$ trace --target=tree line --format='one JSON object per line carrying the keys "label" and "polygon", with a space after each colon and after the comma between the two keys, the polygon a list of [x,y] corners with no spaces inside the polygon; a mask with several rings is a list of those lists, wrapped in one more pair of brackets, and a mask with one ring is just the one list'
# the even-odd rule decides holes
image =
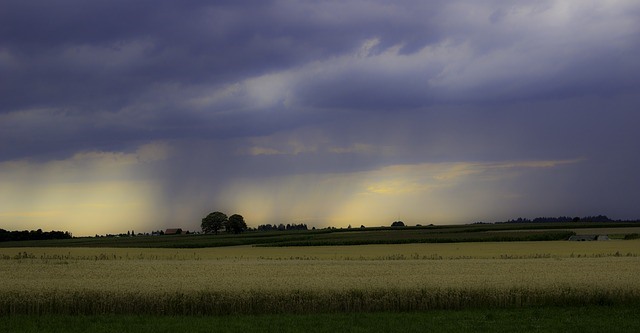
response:
{"label": "tree line", "polygon": [[275,231],[296,230],[308,230],[308,226],[305,224],[299,223],[301,224],[287,224],[285,225],[281,223],[277,225],[275,224],[267,224],[259,225],[257,228],[258,231]]}
{"label": "tree line", "polygon": [[36,230],[8,231],[0,228],[0,242],[5,241],[12,241],[35,240],[40,240],[63,239],[72,239],[72,234],[67,231],[52,231],[46,232],[41,229]]}
{"label": "tree line", "polygon": [[535,223],[564,222],[578,222],[582,221],[589,222],[615,222],[605,215],[598,215],[596,216],[574,217],[565,216],[555,217],[539,217],[532,219],[524,218],[520,217],[516,219],[512,219],[501,223]]}
{"label": "tree line", "polygon": [[246,230],[247,226],[243,216],[238,214],[234,214],[228,217],[227,215],[221,212],[217,211],[209,214],[201,220],[201,228],[204,233],[211,233],[218,234],[221,229],[223,229],[229,233],[234,232],[232,233],[238,234]]}

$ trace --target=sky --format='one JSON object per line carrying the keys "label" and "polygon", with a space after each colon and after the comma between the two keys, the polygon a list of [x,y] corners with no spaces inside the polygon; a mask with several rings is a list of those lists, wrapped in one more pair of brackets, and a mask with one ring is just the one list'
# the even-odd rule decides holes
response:
{"label": "sky", "polygon": [[408,224],[444,224],[501,221],[517,217],[606,215],[615,219],[640,219],[640,2],[633,0],[592,0],[486,1],[464,0],[336,1],[60,0],[5,0],[0,3],[0,227],[9,230],[65,230],[80,235],[149,231],[173,227],[199,231],[201,219],[212,211],[243,215],[249,227],[269,223],[304,223],[311,227],[382,226],[399,219]]}

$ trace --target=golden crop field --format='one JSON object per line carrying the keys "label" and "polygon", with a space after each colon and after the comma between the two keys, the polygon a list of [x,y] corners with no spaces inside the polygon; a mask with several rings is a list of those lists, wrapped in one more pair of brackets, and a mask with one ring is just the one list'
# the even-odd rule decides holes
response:
{"label": "golden crop field", "polygon": [[58,248],[54,247],[42,248],[0,248],[0,258],[12,258],[24,253],[40,258],[92,259],[97,260],[136,260],[140,259],[153,260],[173,259],[178,260],[235,259],[264,259],[279,260],[300,259],[323,260],[382,260],[405,259],[458,259],[462,258],[475,259],[525,258],[556,257],[564,258],[577,257],[640,256],[640,240],[613,240],[604,242],[574,242],[562,241],[528,242],[426,243],[402,244],[381,244],[349,246],[274,247],[232,246],[195,249],[133,248]]}
{"label": "golden crop field", "polygon": [[132,313],[205,314],[383,310],[387,311],[496,306],[522,306],[542,304],[588,304],[636,302],[640,301],[640,240],[599,242],[469,243],[385,245],[273,248],[239,247],[179,250],[173,249],[38,248],[0,249],[0,313]]}

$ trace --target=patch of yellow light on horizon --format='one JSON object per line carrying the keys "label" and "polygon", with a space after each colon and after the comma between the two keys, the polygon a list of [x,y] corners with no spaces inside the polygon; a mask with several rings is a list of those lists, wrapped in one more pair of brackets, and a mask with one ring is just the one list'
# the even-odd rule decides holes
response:
{"label": "patch of yellow light on horizon", "polygon": [[39,189],[37,196],[33,197],[31,202],[13,203],[12,206],[16,206],[21,210],[5,211],[1,215],[10,215],[15,221],[30,228],[45,228],[70,230],[75,234],[93,234],[97,230],[104,232],[114,232],[128,229],[132,222],[145,221],[153,207],[151,202],[157,190],[152,184],[141,182],[112,182],[77,183],[61,184]]}
{"label": "patch of yellow light on horizon", "polygon": [[56,216],[60,216],[64,214],[64,212],[60,210],[40,210],[38,211],[12,211],[0,212],[0,217],[3,218],[17,219],[18,218],[55,218]]}
{"label": "patch of yellow light on horizon", "polygon": [[436,188],[444,186],[444,181],[450,181],[460,177],[474,173],[469,167],[470,164],[418,164],[416,165],[393,165],[369,172],[364,175],[363,185],[365,193],[371,193],[387,195],[394,195],[424,192],[432,190]]}
{"label": "patch of yellow light on horizon", "polygon": [[[66,225],[70,221],[79,219],[81,215],[90,215],[91,210],[102,216],[115,214],[122,215],[127,211],[139,210],[138,205],[139,201],[147,201],[155,197],[156,190],[150,190],[151,184],[143,182],[123,181],[112,181],[90,182],[84,180],[76,182],[60,182],[44,179],[43,183],[39,181],[32,183],[19,182],[12,184],[5,184],[8,191],[0,193],[0,216],[12,215],[11,222],[18,223],[39,224],[46,220],[51,222],[55,221]],[[152,207],[143,207],[147,209]]]}
{"label": "patch of yellow light on horizon", "polygon": [[[465,218],[466,210],[473,210],[473,205],[460,206],[451,196],[450,189],[464,188],[463,193],[467,192],[466,183],[476,184],[479,179],[489,183],[498,182],[514,175],[513,170],[536,168],[547,168],[582,161],[581,160],[534,161],[493,163],[462,162],[458,163],[431,163],[392,165],[376,170],[345,175],[345,181],[356,187],[356,192],[341,201],[332,211],[327,220],[338,225],[355,224],[368,224],[372,222],[377,225],[375,221],[390,221],[404,216],[417,218],[419,223],[428,223],[425,219],[441,223],[452,222]],[[482,187],[483,194],[493,193],[487,197],[504,197],[504,193],[492,192],[492,186],[485,183]],[[518,195],[506,193],[513,198]],[[475,200],[479,205],[483,202]],[[425,208],[428,203],[429,209]]]}
{"label": "patch of yellow light on horizon", "polygon": [[385,193],[389,194],[422,191],[444,186],[452,185],[460,181],[466,177],[492,170],[518,169],[521,168],[548,168],[566,164],[578,163],[583,159],[573,159],[571,160],[556,160],[490,163],[471,163],[467,162],[451,163],[429,163],[402,165],[394,165],[385,167],[368,173],[367,178],[369,183],[365,186],[367,191],[375,193]]}
{"label": "patch of yellow light on horizon", "polygon": [[7,227],[20,230],[37,228],[64,229],[72,232],[77,235],[87,235],[125,230],[133,223],[139,224],[152,218],[149,212],[153,212],[158,193],[161,193],[156,182],[150,179],[139,180],[138,175],[143,174],[145,170],[143,164],[166,159],[169,153],[168,147],[162,143],[152,143],[141,146],[133,153],[95,151],[78,153],[65,160],[57,160],[40,163],[28,161],[13,161],[0,163],[0,173],[3,177],[3,185],[0,191],[0,216],[9,217]]}
{"label": "patch of yellow light on horizon", "polygon": [[432,163],[391,165],[370,171],[324,174],[306,174],[237,181],[224,190],[224,205],[241,211],[248,223],[256,224],[303,221],[302,219],[317,221],[335,226],[358,225],[379,225],[404,216],[420,218],[416,223],[426,223],[425,219],[432,221],[437,218],[439,223],[454,222],[467,217],[468,212],[479,207],[493,204],[495,198],[502,198],[506,195],[517,196],[517,194],[504,193],[495,189],[494,183],[503,181],[519,173],[513,170],[532,168],[547,168],[578,161],[576,160],[561,161],[535,161],[492,163]]}

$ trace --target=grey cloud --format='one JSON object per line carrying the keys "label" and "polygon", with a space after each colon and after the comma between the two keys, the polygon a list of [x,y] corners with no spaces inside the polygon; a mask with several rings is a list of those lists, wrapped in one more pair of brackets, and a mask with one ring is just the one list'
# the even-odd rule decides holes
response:
{"label": "grey cloud", "polygon": [[[173,155],[154,170],[166,187],[167,205],[180,195],[186,204],[196,196],[206,206],[210,197],[222,195],[215,191],[239,179],[377,170],[387,165],[468,161],[585,159],[561,176],[541,173],[535,181],[550,177],[564,188],[579,187],[584,178],[599,177],[598,186],[629,192],[640,181],[629,171],[599,161],[616,160],[627,166],[638,166],[637,111],[639,103],[640,64],[636,59],[640,49],[640,5],[633,1],[483,1],[452,1],[214,1],[57,1],[3,1],[0,7],[0,160],[61,160],[82,151],[131,152],[144,143],[160,141],[172,146]],[[544,192],[530,179],[516,186],[532,186],[532,196]],[[611,203],[600,195],[583,199],[593,204],[599,199]]]}
{"label": "grey cloud", "polygon": [[[354,47],[354,43],[371,35],[379,35],[396,44],[398,38],[394,34],[404,34],[424,24],[415,20],[393,21],[406,13],[391,15],[395,11],[407,11],[407,7],[370,3],[272,3],[264,1],[238,4],[199,2],[186,2],[178,4],[171,2],[85,2],[68,1],[53,3],[4,2],[1,19],[5,28],[0,33],[3,47],[14,64],[8,66],[2,90],[9,97],[2,110],[28,107],[55,102],[67,104],[96,101],[103,103],[114,100],[126,103],[151,82],[166,82],[186,84],[209,83],[223,83],[262,74],[338,54]],[[103,57],[118,58],[133,52],[125,63],[113,64],[111,59],[93,59]]]}

